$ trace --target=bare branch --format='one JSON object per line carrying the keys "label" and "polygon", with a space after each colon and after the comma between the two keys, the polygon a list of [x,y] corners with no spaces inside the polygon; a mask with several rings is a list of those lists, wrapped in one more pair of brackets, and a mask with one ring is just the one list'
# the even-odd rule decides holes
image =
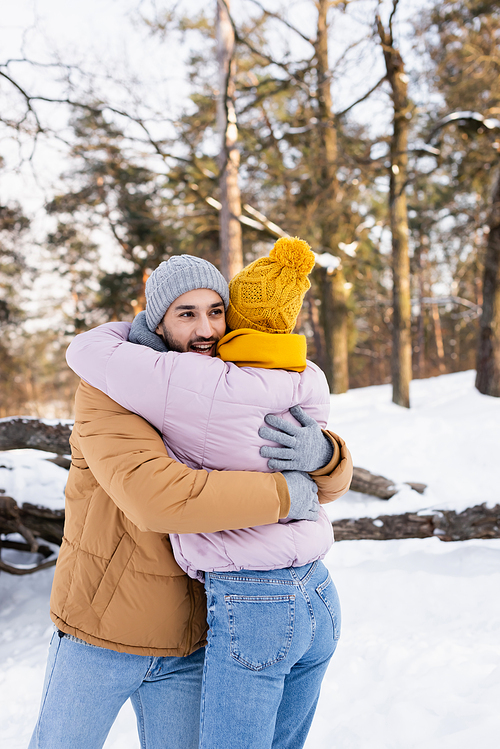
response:
{"label": "bare branch", "polygon": [[0,63],[0,67],[7,67],[11,64],[26,63],[35,67],[52,68],[56,68],[70,70],[75,70],[80,71],[80,68],[78,66],[60,62],[44,63],[33,60],[24,57],[22,58],[10,58],[3,63]]}
{"label": "bare branch", "polygon": [[303,40],[314,46],[314,40],[312,40],[303,33],[284,18],[264,8],[262,4],[257,0],[248,0],[261,9],[265,16],[273,18],[280,21],[282,23],[295,33],[299,35]]}
{"label": "bare branch", "polygon": [[273,89],[263,92],[257,96],[250,102],[241,109],[239,110],[238,114],[240,115],[246,112],[256,106],[262,101],[269,97],[282,92],[286,90],[290,85],[290,80],[283,80],[280,84],[275,86]]}
{"label": "bare branch", "polygon": [[283,69],[291,79],[295,81],[296,84],[307,91],[308,87],[290,71],[289,66],[284,62],[280,62],[272,58],[268,55],[258,50],[245,38],[241,36],[231,15],[228,9],[225,0],[217,0],[217,2],[225,7],[235,36],[235,42],[246,46],[251,52],[264,60],[269,64],[275,65]]}
{"label": "bare branch", "polygon": [[399,1],[400,0],[393,0],[393,6],[389,19],[388,25],[391,47],[393,43],[393,26],[392,28],[393,21],[397,8]]}
{"label": "bare branch", "polygon": [[[44,131],[39,120],[37,114],[31,105],[31,97],[27,93],[13,78],[2,71],[0,71],[0,76],[4,78],[10,82],[22,95],[25,99],[28,110],[32,112],[38,127],[39,131]],[[25,118],[21,121],[22,123]]]}
{"label": "bare branch", "polygon": [[383,83],[387,76],[385,75],[379,79],[375,85],[367,92],[361,97],[354,102],[344,110],[336,114],[337,117],[342,117],[353,108],[357,105],[365,100]]}

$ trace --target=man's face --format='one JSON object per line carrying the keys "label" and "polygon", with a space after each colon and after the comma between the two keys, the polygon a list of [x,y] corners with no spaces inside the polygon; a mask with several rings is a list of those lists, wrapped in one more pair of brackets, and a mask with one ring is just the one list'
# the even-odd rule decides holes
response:
{"label": "man's face", "polygon": [[224,304],[221,298],[215,291],[208,289],[196,289],[183,294],[174,301],[165,314],[163,319],[155,330],[163,339],[170,350],[178,352],[193,352],[210,356],[215,356],[217,343],[224,334],[226,329]]}

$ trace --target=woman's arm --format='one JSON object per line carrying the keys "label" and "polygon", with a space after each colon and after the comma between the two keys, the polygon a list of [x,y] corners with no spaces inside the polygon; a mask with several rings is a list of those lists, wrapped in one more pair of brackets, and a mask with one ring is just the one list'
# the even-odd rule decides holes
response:
{"label": "woman's arm", "polygon": [[102,325],[75,337],[68,349],[66,355],[67,362],[71,369],[86,382],[104,393],[125,408],[138,414],[148,421],[156,428],[162,431],[165,406],[168,393],[170,373],[173,362],[180,354],[174,352],[160,353],[148,347],[135,345],[127,341],[131,324],[124,322],[116,322]]}

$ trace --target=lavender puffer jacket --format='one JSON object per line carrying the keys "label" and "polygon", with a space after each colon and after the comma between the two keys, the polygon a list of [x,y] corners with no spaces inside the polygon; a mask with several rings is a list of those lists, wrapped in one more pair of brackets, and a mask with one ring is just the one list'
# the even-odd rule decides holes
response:
{"label": "lavender puffer jacket", "polygon": [[[67,363],[82,379],[103,392],[122,406],[140,415],[160,431],[170,456],[192,468],[211,470],[243,470],[268,472],[267,460],[260,456],[259,450],[263,443],[258,433],[266,414],[274,413],[294,423],[288,408],[298,404],[324,428],[327,422],[330,402],[329,389],[323,372],[310,361],[302,374],[274,369],[249,368],[193,353],[160,352],[128,342],[129,322],[109,323],[77,336],[67,350]],[[303,565],[323,557],[332,545],[334,532],[322,507],[318,521],[283,522],[265,526],[206,534],[170,534],[175,557],[180,567],[192,577],[203,578],[203,571],[232,571],[242,569],[264,570]]]}

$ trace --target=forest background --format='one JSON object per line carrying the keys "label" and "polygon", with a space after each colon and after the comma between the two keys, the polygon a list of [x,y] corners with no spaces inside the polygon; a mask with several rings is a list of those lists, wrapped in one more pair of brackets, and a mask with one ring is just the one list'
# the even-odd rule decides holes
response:
{"label": "forest background", "polygon": [[409,407],[409,380],[479,367],[477,384],[481,392],[500,396],[500,75],[500,12],[497,3],[468,0],[447,3],[410,0],[295,1],[251,0],[89,2],[68,14],[68,4],[52,0],[18,3],[4,14],[1,27],[0,98],[0,418],[16,414],[70,418],[76,379],[65,365],[64,352],[73,335],[108,320],[130,320],[144,305],[144,284],[151,270],[173,254],[189,252],[214,262],[230,278],[243,264],[268,253],[277,237],[288,234],[306,239],[318,255],[297,331],[307,335],[309,356],[326,371],[333,392],[392,381],[394,402]]}

